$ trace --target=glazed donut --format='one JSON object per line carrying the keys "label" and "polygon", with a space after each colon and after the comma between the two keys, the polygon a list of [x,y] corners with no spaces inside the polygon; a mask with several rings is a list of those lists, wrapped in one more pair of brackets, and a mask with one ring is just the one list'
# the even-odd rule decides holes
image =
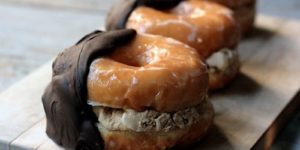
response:
{"label": "glazed donut", "polygon": [[255,3],[256,0],[204,0],[206,1],[210,1],[218,3],[228,7],[232,9],[240,8],[241,7],[251,4]]}
{"label": "glazed donut", "polygon": [[234,11],[234,16],[237,21],[238,22],[239,22],[241,29],[242,34],[250,32],[253,28],[255,20],[256,8],[256,0],[204,0],[206,1],[210,1],[215,2],[221,4],[230,8]]}
{"label": "glazed donut", "polygon": [[256,7],[255,3],[251,3],[253,4],[246,5],[246,6],[234,9],[234,14],[235,18],[239,23],[241,28],[241,32],[244,34],[248,33],[252,31],[254,26],[256,13]]}
{"label": "glazed donut", "polygon": [[[239,61],[237,52],[234,49],[238,43],[240,34],[238,24],[234,19],[232,11],[220,5],[213,2],[202,1],[198,1],[184,1],[171,9],[163,10],[159,10],[148,7],[140,6],[133,10],[129,16],[125,25],[126,28],[131,28],[135,29],[139,32],[160,35],[173,38],[187,44],[196,49],[201,56],[205,59],[209,59],[215,52],[217,56],[221,55],[222,57],[215,57],[218,58],[222,58],[222,60],[210,59],[208,66],[211,69],[209,75],[210,77],[209,88],[214,90],[215,89],[221,88],[234,78],[239,70]],[[115,28],[111,20],[116,20],[117,17],[113,15],[109,15],[107,20],[109,20],[107,24],[108,29],[111,29]],[[216,63],[227,63],[217,66],[209,66],[211,64],[215,64],[211,61],[218,61]],[[230,53],[230,58],[222,52],[217,52],[223,49],[226,49],[226,53]],[[218,68],[218,66],[222,66],[222,68]],[[227,50],[232,49],[232,52]],[[233,66],[228,66],[229,64]]]}
{"label": "glazed donut", "polygon": [[139,7],[134,10],[129,17],[126,24],[126,28],[131,28],[135,29],[139,32],[160,35],[173,38],[187,44],[192,47],[196,49],[200,55],[206,58],[215,52],[222,48],[227,48],[234,49],[238,42],[240,34],[238,26],[233,17],[233,13],[228,9],[224,7],[214,3],[203,1],[183,1],[173,8],[169,10],[162,11],[158,11],[152,8],[146,7]]}
{"label": "glazed donut", "polygon": [[88,98],[96,103],[113,108],[133,109],[137,111],[142,111],[150,109],[160,112],[171,112],[197,105],[201,103],[205,99],[208,87],[208,73],[206,65],[202,62],[198,53],[192,48],[184,44],[173,39],[160,36],[142,34],[138,34],[133,41],[126,45],[118,48],[118,50],[107,57],[101,58],[94,60],[90,67],[87,84],[88,90]]}

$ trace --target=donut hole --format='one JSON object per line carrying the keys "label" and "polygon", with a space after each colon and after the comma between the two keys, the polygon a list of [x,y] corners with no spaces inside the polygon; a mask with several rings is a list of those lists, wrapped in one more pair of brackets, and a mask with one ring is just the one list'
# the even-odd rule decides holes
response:
{"label": "donut hole", "polygon": [[154,62],[160,60],[160,56],[162,52],[161,51],[163,50],[153,47],[145,51],[146,50],[140,51],[137,52],[139,53],[134,53],[135,50],[133,50],[134,48],[131,50],[127,49],[126,51],[122,49],[116,53],[114,53],[111,57],[113,60],[126,65],[134,67],[142,67]]}
{"label": "donut hole", "polygon": [[205,1],[200,3],[196,1],[190,1],[188,2],[182,2],[177,5],[177,6],[172,9],[168,10],[165,11],[165,13],[175,16],[180,16],[190,18],[196,18],[204,16],[206,13],[210,13],[212,11],[214,12],[218,6],[218,5],[213,4],[209,2],[205,2]]}
{"label": "donut hole", "polygon": [[133,56],[127,55],[121,55],[118,57],[112,57],[112,59],[118,62],[129,66],[136,67],[142,67],[148,64],[149,64],[149,59],[152,59],[148,57],[145,58],[145,56],[135,56],[131,55]]}
{"label": "donut hole", "polygon": [[199,8],[195,8],[188,3],[184,2],[183,2],[178,5],[178,6],[173,8],[173,9],[168,10],[166,13],[168,13],[174,16],[178,16],[193,17],[194,15],[201,16],[205,14],[206,13],[205,10]]}
{"label": "donut hole", "polygon": [[136,67],[141,67],[144,65],[142,63],[134,59],[119,58],[114,58],[112,59],[118,62],[129,66]]}

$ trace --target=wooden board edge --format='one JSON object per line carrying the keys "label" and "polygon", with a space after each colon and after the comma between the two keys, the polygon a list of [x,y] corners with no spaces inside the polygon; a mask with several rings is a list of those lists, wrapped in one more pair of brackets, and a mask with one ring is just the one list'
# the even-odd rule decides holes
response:
{"label": "wooden board edge", "polygon": [[269,150],[271,147],[279,132],[287,125],[288,121],[292,119],[295,114],[295,112],[299,109],[300,105],[300,89],[298,92],[287,105],[277,117],[271,125],[263,134],[254,145],[251,149],[254,150]]}

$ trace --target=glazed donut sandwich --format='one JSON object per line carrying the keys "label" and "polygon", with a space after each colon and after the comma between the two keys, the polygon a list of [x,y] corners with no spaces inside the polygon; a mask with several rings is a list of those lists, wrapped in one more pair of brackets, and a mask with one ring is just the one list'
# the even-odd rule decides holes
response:
{"label": "glazed donut sandwich", "polygon": [[86,36],[75,45],[60,54],[53,63],[53,73],[52,80],[46,89],[42,98],[47,120],[47,135],[58,144],[66,148],[77,149],[87,149],[96,150],[100,149],[111,150],[161,150],[190,145],[200,139],[205,134],[212,123],[214,112],[211,103],[207,100],[208,82],[208,70],[197,51],[189,46],[173,39],[155,35],[135,34],[134,30],[124,29],[126,30],[103,32],[97,31]]}
{"label": "glazed donut sandwich", "polygon": [[190,48],[183,44],[172,39],[158,36],[142,35],[138,35],[130,44],[120,48],[108,58],[97,59],[92,63],[88,79],[88,94],[95,111],[99,119],[99,123],[98,127],[105,142],[106,149],[115,150],[129,150],[139,149],[143,150],[162,149],[167,149],[176,146],[183,146],[194,142],[204,134],[210,125],[212,121],[213,112],[211,104],[207,101],[206,96],[208,85],[208,76],[206,66],[202,63],[200,58],[194,49]]}
{"label": "glazed donut sandwich", "polygon": [[238,44],[240,36],[240,29],[238,23],[235,21],[232,10],[213,2],[203,1],[179,1],[174,0],[175,5],[173,4],[168,7],[161,8],[161,5],[159,5],[139,3],[141,1],[124,0],[121,4],[115,5],[107,17],[106,26],[107,30],[111,30],[125,28],[131,28],[136,30],[141,33],[145,33],[164,36],[172,38],[184,43],[196,49],[208,65],[210,77],[209,89],[215,90],[223,87],[234,78],[239,70],[239,59],[236,47]]}

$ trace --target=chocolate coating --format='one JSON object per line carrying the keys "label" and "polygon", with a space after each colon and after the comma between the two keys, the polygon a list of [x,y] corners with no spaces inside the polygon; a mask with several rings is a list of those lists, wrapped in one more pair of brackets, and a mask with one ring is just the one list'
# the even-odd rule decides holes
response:
{"label": "chocolate coating", "polygon": [[108,13],[105,26],[107,30],[113,30],[120,29],[124,29],[128,18],[133,10],[138,7],[141,6],[146,6],[151,7],[157,9],[167,9],[171,8],[175,6],[183,0],[122,0],[121,2],[113,6],[113,7],[109,13]]}
{"label": "chocolate coating", "polygon": [[53,69],[52,80],[47,87],[43,94],[42,99],[47,121],[46,133],[55,143],[66,148],[82,150],[80,149],[87,149],[96,150],[103,149],[103,143],[96,125],[98,121],[96,116],[93,112],[91,107],[87,103],[87,87],[86,82],[90,64],[96,58],[112,53],[115,47],[123,45],[133,39],[136,33],[134,30],[127,29],[125,30],[111,31],[109,32],[95,31],[85,36],[73,46],[65,50],[59,54],[53,63],[52,68]]}

